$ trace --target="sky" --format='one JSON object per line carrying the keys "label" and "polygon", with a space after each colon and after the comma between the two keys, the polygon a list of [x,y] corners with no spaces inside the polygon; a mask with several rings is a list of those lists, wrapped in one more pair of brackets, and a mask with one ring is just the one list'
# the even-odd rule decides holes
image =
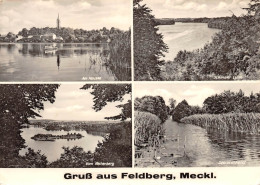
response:
{"label": "sky", "polygon": [[85,84],[62,84],[58,89],[55,95],[56,97],[55,102],[52,104],[48,102],[44,102],[44,110],[40,111],[41,118],[37,119],[42,119],[65,120],[70,120],[93,121],[105,121],[104,117],[108,117],[117,115],[121,113],[121,109],[114,106],[125,103],[130,99],[130,95],[124,95],[124,102],[116,101],[118,102],[109,103],[100,111],[96,112],[92,108],[94,104],[93,99],[94,96],[90,94],[91,90],[79,90]]}
{"label": "sky", "polygon": [[157,18],[183,18],[190,17],[194,18],[199,17],[213,17],[230,16],[233,14],[229,11],[231,11],[236,15],[238,16],[246,13],[246,11],[241,9],[241,8],[248,7],[248,2],[249,4],[250,0],[143,0],[142,4],[147,4],[147,6],[153,10],[152,14]]}
{"label": "sky", "polygon": [[129,0],[0,0],[0,34],[7,34],[9,31],[17,34],[22,28],[43,27],[56,27],[56,21],[59,12],[62,27],[80,28],[89,30],[94,29],[100,29],[104,27],[110,28],[113,27],[128,31],[131,25],[131,6]]}
{"label": "sky", "polygon": [[251,92],[256,93],[260,93],[260,83],[258,82],[236,83],[238,82],[223,82],[219,83],[207,82],[199,83],[201,82],[185,83],[164,83],[162,82],[155,85],[150,83],[136,83],[134,86],[134,97],[138,97],[140,98],[146,95],[155,96],[160,96],[164,98],[166,105],[169,105],[169,99],[171,98],[175,99],[179,103],[185,99],[189,104],[194,106],[199,105],[197,106],[202,106],[205,99],[210,96],[224,92],[226,90],[230,90],[234,92],[238,92],[241,89],[247,96],[251,94]]}

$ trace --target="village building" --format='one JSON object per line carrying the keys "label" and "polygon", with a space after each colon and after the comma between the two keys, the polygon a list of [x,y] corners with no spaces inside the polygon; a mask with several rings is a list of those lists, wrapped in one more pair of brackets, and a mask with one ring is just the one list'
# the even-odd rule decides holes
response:
{"label": "village building", "polygon": [[43,35],[42,34],[41,39],[50,40],[55,40],[56,39],[56,35],[53,33],[47,33]]}
{"label": "village building", "polygon": [[15,40],[16,42],[24,38],[23,36],[19,35],[17,35]]}
{"label": "village building", "polygon": [[58,41],[63,41],[63,38],[61,36],[57,36],[56,39]]}

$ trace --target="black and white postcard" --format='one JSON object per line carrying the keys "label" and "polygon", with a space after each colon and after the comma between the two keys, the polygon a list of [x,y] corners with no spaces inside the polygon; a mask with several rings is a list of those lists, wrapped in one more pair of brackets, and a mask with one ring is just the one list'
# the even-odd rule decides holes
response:
{"label": "black and white postcard", "polygon": [[1,112],[0,145],[1,149],[0,158],[0,168],[90,168],[132,167],[132,154],[131,91],[131,84],[125,84],[37,84],[6,84],[0,86],[0,92],[1,96],[0,101]]}
{"label": "black and white postcard", "polygon": [[0,81],[104,81],[131,81],[131,12],[129,0],[90,0],[86,1],[78,0],[73,1],[61,0],[2,0],[0,3]]}
{"label": "black and white postcard", "polygon": [[133,15],[134,13],[134,62],[135,80],[140,81],[201,81],[224,80],[260,80],[260,75],[260,5],[259,1],[251,0],[227,0],[223,1],[213,0],[164,0],[160,1],[148,0],[134,0]]}
{"label": "black and white postcard", "polygon": [[179,84],[159,84],[155,87],[148,84],[135,84],[135,97],[134,106],[135,112],[134,125],[135,163],[135,167],[241,167],[260,166],[260,95],[260,86],[255,83],[241,83],[237,84],[225,83],[208,83],[190,84],[183,83]]}

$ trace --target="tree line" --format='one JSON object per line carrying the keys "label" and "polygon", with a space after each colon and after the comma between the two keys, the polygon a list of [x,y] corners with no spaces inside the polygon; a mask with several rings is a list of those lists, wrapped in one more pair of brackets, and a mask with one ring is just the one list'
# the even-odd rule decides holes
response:
{"label": "tree line", "polygon": [[252,93],[248,96],[245,96],[244,92],[240,89],[239,92],[225,91],[219,94],[213,95],[205,99],[202,107],[189,105],[187,101],[185,100],[184,100],[178,104],[174,110],[172,115],[172,119],[179,122],[182,118],[192,115],[199,114],[213,114],[238,113],[260,113],[260,93]]}
{"label": "tree line", "polygon": [[148,112],[158,117],[162,125],[167,120],[170,115],[174,121],[180,122],[181,119],[188,116],[198,114],[216,114],[235,113],[233,112],[240,113],[260,113],[260,93],[252,93],[247,97],[241,89],[237,92],[233,92],[228,90],[221,93],[210,96],[205,99],[202,107],[189,105],[189,103],[185,99],[176,105],[176,101],[173,97],[169,99],[169,105],[166,105],[164,99],[160,96],[145,96],[141,98],[136,98],[134,104],[134,110],[140,112]]}
{"label": "tree line", "polygon": [[[113,27],[110,29],[106,29],[108,28],[104,27],[101,29],[92,30],[76,29],[65,27],[59,28],[61,29],[48,27],[40,28],[33,27],[29,29],[25,28],[24,28],[16,34],[10,32],[5,36],[7,37],[2,37],[1,36],[0,41],[5,42],[15,42],[15,41],[18,36],[22,36],[24,38],[19,39],[19,42],[50,42],[54,40],[47,40],[49,39],[39,37],[39,36],[47,34],[52,33],[58,36],[62,37],[63,41],[60,42],[65,42],[69,43],[74,42],[80,42],[84,43],[89,42],[106,42],[114,37],[119,34],[123,33],[125,32],[121,30]],[[30,39],[29,36],[33,36]]]}

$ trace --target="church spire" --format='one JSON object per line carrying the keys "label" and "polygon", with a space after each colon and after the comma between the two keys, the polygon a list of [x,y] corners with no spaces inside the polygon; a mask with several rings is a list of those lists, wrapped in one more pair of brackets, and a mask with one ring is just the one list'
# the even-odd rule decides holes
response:
{"label": "church spire", "polygon": [[59,14],[58,12],[57,24],[57,28],[59,31],[60,27],[60,21]]}

